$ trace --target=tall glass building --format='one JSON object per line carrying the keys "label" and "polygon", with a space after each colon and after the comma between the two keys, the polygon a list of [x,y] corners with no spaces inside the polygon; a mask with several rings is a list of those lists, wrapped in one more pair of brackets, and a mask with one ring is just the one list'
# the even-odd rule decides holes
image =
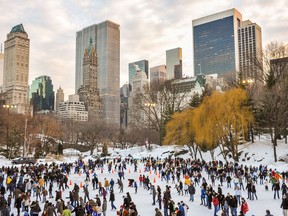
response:
{"label": "tall glass building", "polygon": [[129,81],[130,91],[132,91],[132,85],[134,77],[137,72],[137,71],[141,71],[145,72],[146,76],[146,79],[149,79],[149,62],[146,60],[140,60],[140,61],[129,63],[128,68],[129,66]]}
{"label": "tall glass building", "polygon": [[111,123],[120,124],[120,95],[119,91],[120,87],[120,26],[117,24],[110,21],[104,21],[104,22],[87,27],[76,33],[76,52],[75,91],[76,93],[83,83],[83,58],[85,49],[89,46],[90,39],[92,38],[93,42],[95,41],[95,48],[98,58],[98,78],[97,76],[98,87],[100,91],[100,96],[103,100],[103,118]]}
{"label": "tall glass building", "polygon": [[166,76],[167,80],[174,79],[181,79],[182,77],[182,48],[174,48],[176,49],[171,49],[166,51]]}
{"label": "tall glass building", "polygon": [[31,86],[30,85],[29,97],[30,103],[33,107],[33,113],[40,111],[47,110],[53,111],[54,109],[54,94],[52,81],[50,77],[48,76],[40,76],[33,80]]}
{"label": "tall glass building", "polygon": [[193,34],[193,46],[194,68],[194,75],[200,75],[217,74],[221,76],[224,75],[231,74],[236,77],[236,71],[239,71],[238,40],[237,36],[238,34],[238,28],[241,27],[242,19],[242,14],[235,9],[231,9],[225,11],[197,19],[192,21]]}

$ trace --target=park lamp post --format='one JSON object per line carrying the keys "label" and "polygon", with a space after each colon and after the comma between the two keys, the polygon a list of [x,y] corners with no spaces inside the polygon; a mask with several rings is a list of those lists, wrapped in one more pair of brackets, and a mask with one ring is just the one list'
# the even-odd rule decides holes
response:
{"label": "park lamp post", "polygon": [[251,78],[246,79],[242,80],[242,84],[245,85],[250,85],[254,83],[254,80]]}
{"label": "park lamp post", "polygon": [[202,70],[201,63],[198,63],[199,68],[200,70],[200,74],[198,75],[202,75]]}
{"label": "park lamp post", "polygon": [[11,155],[7,152],[9,152],[9,126],[10,122],[9,124],[10,118],[9,120],[10,113],[10,109],[13,108],[17,108],[17,106],[16,105],[12,105],[6,104],[2,106],[4,107],[2,108],[7,109],[8,116],[6,128],[6,149],[7,153],[6,153],[7,155],[5,156],[7,156]]}
{"label": "park lamp post", "polygon": [[144,106],[147,107],[148,107],[148,119],[149,117],[148,122],[148,148],[150,151],[151,147],[150,145],[151,143],[151,127],[150,129],[151,123],[151,107],[155,107],[157,105],[154,103],[145,103]]}

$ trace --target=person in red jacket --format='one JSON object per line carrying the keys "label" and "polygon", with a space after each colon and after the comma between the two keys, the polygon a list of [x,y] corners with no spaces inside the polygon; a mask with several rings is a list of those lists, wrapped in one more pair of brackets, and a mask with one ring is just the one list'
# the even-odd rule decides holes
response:
{"label": "person in red jacket", "polygon": [[218,196],[217,198],[217,194],[214,194],[213,199],[212,197],[212,201],[214,208],[214,216],[217,216],[217,212],[220,210]]}
{"label": "person in red jacket", "polygon": [[140,173],[139,179],[139,183],[140,187],[142,187],[143,179],[142,175]]}
{"label": "person in red jacket", "polygon": [[241,206],[240,210],[244,216],[249,210],[248,203],[246,202],[244,198],[242,198],[241,201]]}

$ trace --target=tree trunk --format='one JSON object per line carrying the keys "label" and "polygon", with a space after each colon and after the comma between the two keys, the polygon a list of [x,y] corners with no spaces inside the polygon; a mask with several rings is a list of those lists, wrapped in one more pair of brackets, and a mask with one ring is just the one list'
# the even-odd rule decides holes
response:
{"label": "tree trunk", "polygon": [[253,144],[254,142],[254,132],[252,124],[251,126],[251,140]]}
{"label": "tree trunk", "polygon": [[198,150],[197,145],[195,148],[193,143],[194,155],[196,161],[197,158],[197,154]]}
{"label": "tree trunk", "polygon": [[231,130],[229,134],[229,140],[230,138],[229,142],[230,140],[230,145],[232,153],[233,158],[235,161],[235,149],[233,141],[233,136]]}
{"label": "tree trunk", "polygon": [[277,148],[276,149],[277,145],[277,140],[275,135],[274,138],[272,142],[273,142],[273,146],[274,156],[274,161],[277,162],[277,150],[276,152]]}
{"label": "tree trunk", "polygon": [[[219,145],[220,151],[221,149],[221,154],[222,154],[225,161],[227,162],[227,154],[224,153],[224,146],[222,145]],[[222,148],[220,147],[222,146]]]}
{"label": "tree trunk", "polygon": [[[196,144],[196,147],[198,150],[201,160],[203,160],[203,158],[202,153],[200,148],[199,150],[199,148]],[[196,158],[195,157],[195,159],[196,159]]]}
{"label": "tree trunk", "polygon": [[193,154],[192,145],[191,147],[189,143],[188,145],[187,145],[190,152],[190,155],[193,160]]}
{"label": "tree trunk", "polygon": [[211,152],[210,153],[210,154],[213,162],[215,160],[214,153],[214,149],[209,151]]}
{"label": "tree trunk", "polygon": [[239,162],[238,148],[238,140],[236,144],[235,142],[235,152],[236,156],[235,154],[236,158],[235,156],[235,161]]}

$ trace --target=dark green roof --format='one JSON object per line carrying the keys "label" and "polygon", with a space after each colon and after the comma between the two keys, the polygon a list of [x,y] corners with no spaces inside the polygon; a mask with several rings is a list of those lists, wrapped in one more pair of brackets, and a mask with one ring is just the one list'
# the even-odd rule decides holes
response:
{"label": "dark green roof", "polygon": [[91,53],[93,41],[91,36],[90,38],[90,42],[88,48],[89,55]]}
{"label": "dark green roof", "polygon": [[23,32],[25,32],[24,28],[22,24],[20,24],[15,26],[11,29],[10,33]]}

